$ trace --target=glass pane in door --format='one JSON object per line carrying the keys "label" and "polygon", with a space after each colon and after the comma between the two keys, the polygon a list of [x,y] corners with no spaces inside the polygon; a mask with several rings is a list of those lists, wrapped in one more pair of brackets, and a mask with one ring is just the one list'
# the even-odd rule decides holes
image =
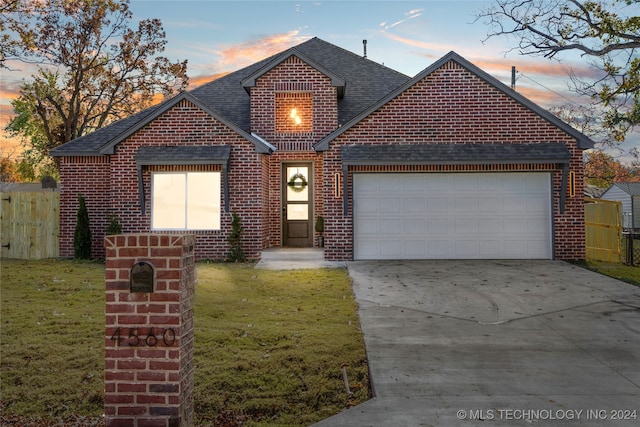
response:
{"label": "glass pane in door", "polygon": [[287,202],[307,202],[309,197],[308,178],[308,167],[287,167]]}
{"label": "glass pane in door", "polygon": [[308,220],[308,204],[287,204],[287,220]]}

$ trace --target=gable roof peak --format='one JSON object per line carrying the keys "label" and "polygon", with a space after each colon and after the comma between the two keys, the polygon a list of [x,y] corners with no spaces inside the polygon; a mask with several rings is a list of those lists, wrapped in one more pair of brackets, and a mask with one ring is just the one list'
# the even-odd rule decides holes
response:
{"label": "gable roof peak", "polygon": [[[250,87],[255,86],[258,79],[293,56],[296,57],[330,79],[332,85],[338,88],[339,97],[343,96],[346,83],[344,79],[325,67],[314,59],[299,50],[297,45],[275,56],[275,58],[267,64],[245,78],[241,82],[242,85],[248,92]],[[309,40],[313,41],[314,39]]]}
{"label": "gable roof peak", "polygon": [[584,149],[594,148],[594,141],[556,116],[498,80],[454,51],[451,51],[445,55],[388,94],[355,117],[348,123],[328,135],[313,146],[316,151],[324,151],[329,149],[329,143],[334,139],[393,99],[398,96],[442,67],[449,62],[453,61],[474,75],[534,113],[554,126],[576,139],[579,148]]}

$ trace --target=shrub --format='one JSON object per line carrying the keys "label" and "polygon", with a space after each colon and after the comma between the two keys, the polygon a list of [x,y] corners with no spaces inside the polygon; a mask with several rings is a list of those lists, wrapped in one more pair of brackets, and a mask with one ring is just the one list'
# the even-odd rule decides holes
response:
{"label": "shrub", "polygon": [[120,222],[119,217],[114,214],[110,214],[109,217],[109,222],[106,230],[106,234],[108,235],[112,235],[121,234],[122,232],[122,225]]}
{"label": "shrub", "polygon": [[241,262],[245,261],[245,256],[241,244],[243,229],[239,215],[233,211],[232,216],[232,229],[228,239],[230,246],[229,250],[227,254],[227,260],[233,262]]}
{"label": "shrub", "polygon": [[74,236],[74,258],[79,259],[91,259],[91,245],[92,239],[90,227],[89,216],[84,197],[80,193],[78,197],[79,206],[77,214],[77,221]]}

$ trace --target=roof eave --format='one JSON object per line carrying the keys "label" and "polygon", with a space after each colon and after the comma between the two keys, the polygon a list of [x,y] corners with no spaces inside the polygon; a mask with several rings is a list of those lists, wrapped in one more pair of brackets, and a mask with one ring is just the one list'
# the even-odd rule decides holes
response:
{"label": "roof eave", "polygon": [[434,160],[436,161],[421,160],[346,160],[341,163],[347,166],[374,166],[378,165],[385,166],[432,165],[494,165],[517,164],[570,164],[570,158],[555,158],[525,159],[511,158],[509,159],[491,159],[469,160],[454,161],[448,160]]}
{"label": "roof eave", "polygon": [[99,156],[104,155],[98,151],[94,150],[71,150],[60,152],[59,147],[50,150],[49,155],[53,157],[80,157],[95,156]]}

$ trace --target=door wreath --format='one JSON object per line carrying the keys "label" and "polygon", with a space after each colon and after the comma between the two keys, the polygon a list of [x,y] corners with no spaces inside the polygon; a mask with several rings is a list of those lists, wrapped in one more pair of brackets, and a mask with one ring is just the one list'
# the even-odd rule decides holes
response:
{"label": "door wreath", "polygon": [[300,173],[297,173],[291,177],[287,184],[294,192],[298,193],[303,191],[308,184],[306,179],[304,175]]}

